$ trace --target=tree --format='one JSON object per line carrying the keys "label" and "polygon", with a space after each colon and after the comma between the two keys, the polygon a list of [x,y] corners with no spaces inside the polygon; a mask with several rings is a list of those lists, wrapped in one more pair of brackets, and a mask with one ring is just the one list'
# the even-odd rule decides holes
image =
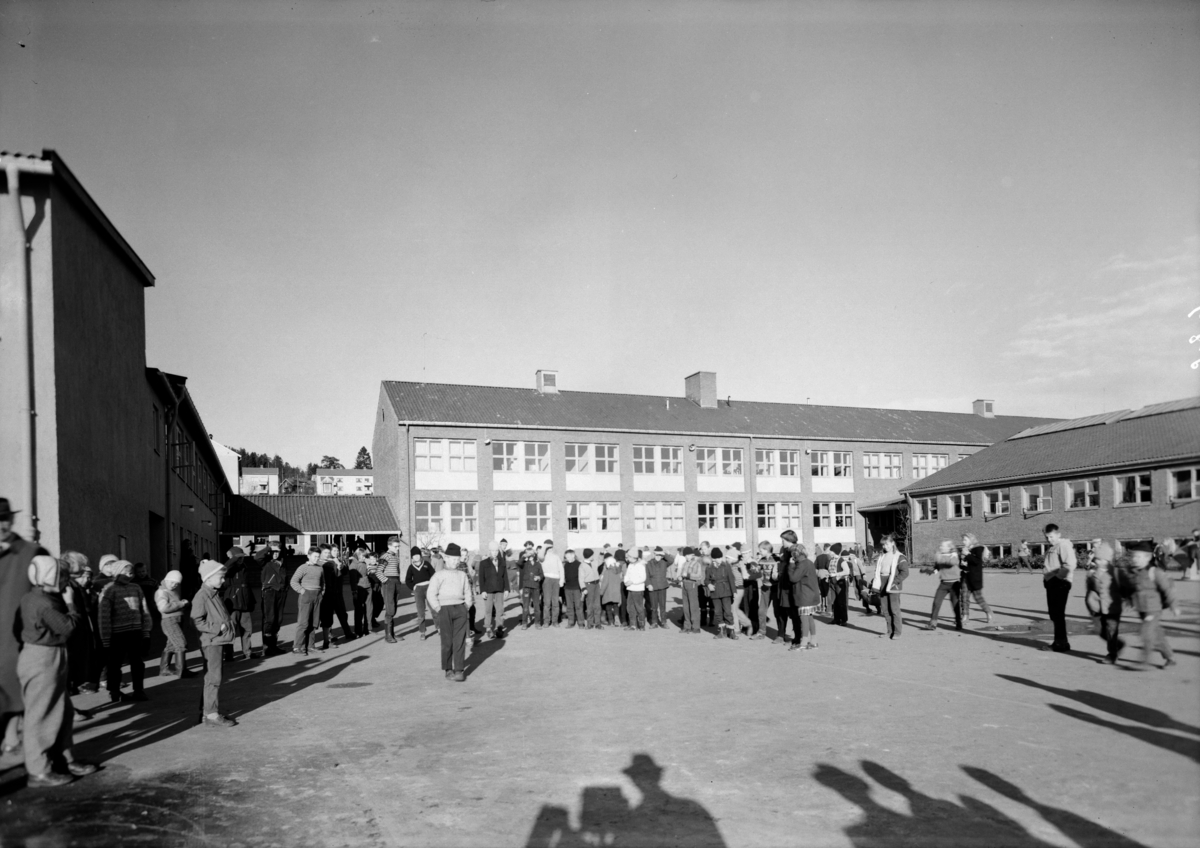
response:
{"label": "tree", "polygon": [[344,467],[339,459],[332,456],[324,455],[319,466],[324,469],[343,469]]}
{"label": "tree", "polygon": [[362,446],[357,455],[354,467],[356,469],[373,469],[372,456],[366,447]]}

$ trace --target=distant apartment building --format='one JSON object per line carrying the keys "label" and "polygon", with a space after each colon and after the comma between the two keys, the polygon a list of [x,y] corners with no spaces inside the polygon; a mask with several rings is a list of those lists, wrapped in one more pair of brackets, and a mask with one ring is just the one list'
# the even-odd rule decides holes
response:
{"label": "distant apartment building", "polygon": [[240,475],[239,494],[244,495],[275,495],[279,494],[280,473],[278,468],[249,468],[241,468]]}
{"label": "distant apartment building", "polygon": [[374,494],[374,471],[367,469],[318,469],[313,475],[315,494],[321,496],[367,496]]}
{"label": "distant apartment building", "polygon": [[807,543],[869,543],[893,525],[903,503],[900,488],[993,443],[1049,419],[996,416],[988,400],[968,414],[718,400],[715,373],[699,371],[686,379],[684,396],[670,397],[559,391],[556,372],[539,371],[532,389],[384,381],[376,410],[373,450],[377,494],[387,496],[408,536],[421,542],[456,542],[473,550],[503,536],[513,545],[552,538],[560,548],[610,544],[679,546],[707,540],[715,544],[778,542],[780,532],[791,527]]}
{"label": "distant apartment building", "polygon": [[911,503],[914,554],[918,560],[931,560],[941,539],[957,541],[967,532],[975,534],[995,558],[1009,555],[1025,540],[1037,554],[1044,550],[1043,527],[1057,523],[1063,534],[1081,546],[1096,537],[1123,543],[1186,537],[1200,524],[1200,398],[1191,398],[1031,427],[937,473],[909,484],[902,491]]}

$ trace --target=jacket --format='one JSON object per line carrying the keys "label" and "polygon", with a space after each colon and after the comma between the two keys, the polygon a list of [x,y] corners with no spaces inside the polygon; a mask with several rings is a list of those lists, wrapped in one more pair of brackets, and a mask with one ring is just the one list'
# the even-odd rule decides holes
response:
{"label": "jacket", "polygon": [[793,584],[792,597],[797,608],[814,607],[820,603],[820,591],[819,580],[816,565],[805,557],[794,558],[789,565],[789,580]]}
{"label": "jacket", "polygon": [[230,610],[242,612],[253,611],[255,606],[253,593],[250,586],[246,567],[249,560],[244,556],[236,556],[225,563],[225,579],[224,590],[225,600]]}
{"label": "jacket", "polygon": [[895,556],[895,564],[888,576],[886,585],[882,585],[880,569],[884,558],[890,555],[884,553],[877,559],[871,580],[871,588],[882,593],[897,594],[901,592],[903,581],[908,576],[909,566],[905,556],[898,551],[891,556]]}
{"label": "jacket", "polygon": [[935,563],[934,567],[941,582],[946,583],[958,583],[962,578],[960,556],[955,552],[945,554],[939,553],[935,558]]}
{"label": "jacket", "polygon": [[99,600],[99,620],[101,640],[107,647],[113,633],[136,631],[140,630],[144,637],[149,637],[152,629],[152,621],[146,599],[140,587],[132,581],[123,581],[118,579],[107,584],[102,591]]}
{"label": "jacket", "polygon": [[702,583],[705,579],[705,566],[703,562],[699,557],[694,555],[687,557],[680,569],[680,575],[682,580],[697,583]]}
{"label": "jacket", "polygon": [[1130,598],[1133,606],[1143,618],[1158,615],[1165,608],[1173,608],[1174,600],[1170,580],[1164,571],[1153,565],[1141,569],[1125,568],[1121,569],[1121,595]]}
{"label": "jacket", "polygon": [[1071,541],[1061,537],[1057,544],[1049,546],[1044,557],[1043,576],[1044,583],[1054,578],[1064,579],[1069,582],[1073,580],[1073,575],[1077,565],[1077,558]]}
{"label": "jacket", "polygon": [[497,593],[506,591],[508,585],[507,566],[506,560],[502,556],[498,556],[485,558],[480,562],[478,570],[478,579],[480,591],[484,593]]}
{"label": "jacket", "polygon": [[983,590],[984,574],[984,549],[982,545],[971,548],[964,558],[963,574],[965,586],[968,591],[979,591]]}
{"label": "jacket", "polygon": [[432,579],[436,572],[432,564],[428,561],[423,560],[420,567],[408,566],[405,578],[405,583],[410,589],[417,585],[428,584]]}
{"label": "jacket", "polygon": [[1087,577],[1086,584],[1085,605],[1092,616],[1120,616],[1122,609],[1122,603],[1117,580],[1114,575],[1112,564],[1106,567],[1096,567]]}
{"label": "jacket", "polygon": [[553,579],[561,581],[563,578],[563,565],[562,560],[557,553],[552,550],[546,551],[541,564],[544,578],[548,580]]}
{"label": "jacket", "polygon": [[14,628],[23,644],[65,648],[72,633],[82,619],[79,612],[69,610],[61,594],[47,592],[40,586],[32,589],[22,598]]}
{"label": "jacket", "polygon": [[654,558],[646,563],[647,580],[646,588],[652,590],[659,590],[666,589],[669,584],[667,573],[670,565],[665,558],[661,559]]}
{"label": "jacket", "polygon": [[283,591],[287,590],[286,570],[282,560],[271,560],[265,564],[261,573],[261,585],[264,590]]}
{"label": "jacket", "polygon": [[622,599],[623,570],[619,563],[614,562],[606,565],[600,577],[600,599],[602,603],[620,603]]}
{"label": "jacket", "polygon": [[718,563],[711,563],[705,567],[705,583],[710,586],[709,596],[713,598],[733,598],[735,585],[740,585],[737,581],[730,564],[723,560]]}
{"label": "jacket", "polygon": [[582,586],[586,588],[587,586],[600,580],[600,574],[594,563],[590,560],[581,560],[579,571],[579,581]]}
{"label": "jacket", "polygon": [[200,635],[200,643],[202,647],[218,645],[232,644],[234,636],[229,614],[224,603],[219,597],[215,588],[206,584],[201,586],[192,603],[191,617]]}
{"label": "jacket", "polygon": [[623,578],[624,584],[630,593],[643,592],[646,587],[646,572],[645,563],[640,560],[636,560],[627,564]]}
{"label": "jacket", "polygon": [[520,575],[520,584],[521,588],[536,588],[540,587],[541,581],[544,576],[541,563],[533,555],[525,556],[523,554],[519,563]]}

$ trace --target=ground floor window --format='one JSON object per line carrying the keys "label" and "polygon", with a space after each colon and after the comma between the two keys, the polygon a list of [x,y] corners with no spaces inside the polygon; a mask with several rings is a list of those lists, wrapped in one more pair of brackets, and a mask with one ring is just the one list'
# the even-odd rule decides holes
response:
{"label": "ground floor window", "polygon": [[549,532],[551,528],[551,502],[525,502],[526,531],[534,531]]}
{"label": "ground floor window", "polygon": [[1200,496],[1200,467],[1171,470],[1171,479],[1172,497],[1177,500],[1194,499]]}
{"label": "ground floor window", "polygon": [[718,525],[717,510],[718,504],[714,503],[698,503],[698,526],[700,530],[711,529],[717,529]]}
{"label": "ground floor window", "polygon": [[938,521],[938,499],[935,497],[914,499],[913,503],[915,510],[915,520],[919,522],[934,521]]}
{"label": "ground floor window", "polygon": [[521,504],[514,502],[496,502],[494,506],[494,524],[496,533],[513,532],[522,532],[522,520]]}

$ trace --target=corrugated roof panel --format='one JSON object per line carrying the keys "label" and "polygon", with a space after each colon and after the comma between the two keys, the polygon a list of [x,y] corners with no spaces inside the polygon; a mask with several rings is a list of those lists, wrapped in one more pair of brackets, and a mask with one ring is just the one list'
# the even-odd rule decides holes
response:
{"label": "corrugated roof panel", "polygon": [[386,496],[253,495],[245,496],[234,496],[229,499],[230,512],[222,526],[222,532],[232,534],[365,533],[380,533],[395,532],[399,527]]}
{"label": "corrugated roof panel", "polygon": [[1195,408],[1200,406],[1200,396],[1187,398],[1145,406],[1126,415],[1126,419],[1138,418]]}
{"label": "corrugated roof panel", "polygon": [[1026,438],[1043,434],[1106,424],[1116,421],[1128,416],[1129,410],[1121,410],[1119,411],[1102,413],[1086,417],[1050,423],[1028,429],[1014,435],[1010,439]]}

